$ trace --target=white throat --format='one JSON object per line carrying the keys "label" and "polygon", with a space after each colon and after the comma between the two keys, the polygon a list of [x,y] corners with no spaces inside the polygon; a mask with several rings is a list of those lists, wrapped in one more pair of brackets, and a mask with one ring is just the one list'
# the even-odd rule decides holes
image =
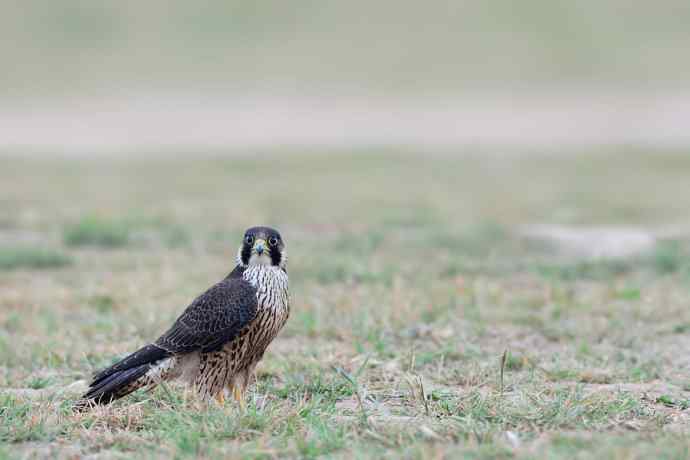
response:
{"label": "white throat", "polygon": [[[243,263],[242,258],[242,247],[240,247],[237,252],[236,259],[236,264],[242,267],[263,266],[272,266],[272,259],[270,258],[270,254],[265,253],[260,255],[255,253],[251,254],[248,264]],[[281,256],[281,261],[279,267],[284,270],[285,270],[287,262],[287,254],[285,250],[283,250]]]}

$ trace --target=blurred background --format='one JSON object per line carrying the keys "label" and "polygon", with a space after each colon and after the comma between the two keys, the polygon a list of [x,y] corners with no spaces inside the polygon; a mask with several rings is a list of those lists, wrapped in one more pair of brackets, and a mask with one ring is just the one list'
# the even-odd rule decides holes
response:
{"label": "blurred background", "polygon": [[680,0],[649,2],[620,0],[564,2],[529,0],[518,3],[491,1],[439,1],[427,2],[237,1],[97,2],[64,0],[57,2],[3,2],[0,24],[0,149],[14,153],[71,154],[191,153],[204,149],[228,151],[280,147],[349,149],[353,147],[396,146],[423,153],[425,149],[458,151],[459,146],[504,154],[532,149],[558,154],[590,146],[685,147],[690,141],[690,61],[685,56],[690,45],[690,3]]}
{"label": "blurred background", "polygon": [[[29,452],[41,441],[53,445],[46,457],[90,455],[148,446],[168,458],[178,451],[217,459],[236,447],[247,453],[307,457],[356,445],[363,457],[379,458],[392,444],[402,452],[413,440],[422,456],[441,457],[441,438],[496,458],[495,446],[515,449],[523,438],[528,457],[561,446],[563,459],[582,449],[612,449],[600,458],[634,458],[630,450],[655,442],[681,459],[688,455],[687,437],[663,438],[661,433],[687,432],[688,384],[690,338],[690,4],[687,0],[467,1],[128,1],[0,1],[0,387],[41,400],[157,337],[194,297],[231,270],[245,228],[263,223],[279,228],[288,246],[292,311],[290,320],[261,364],[255,393],[272,399],[256,413],[291,421],[277,425],[241,418],[235,428],[198,427],[198,419],[157,423],[162,391],[137,409],[136,421],[91,422],[37,413],[30,402],[2,414],[15,414],[0,439]],[[342,392],[337,367],[351,372],[368,392],[367,412],[385,421],[376,437],[333,416],[358,407],[349,390]],[[547,432],[604,431],[602,437],[544,438]],[[409,376],[427,387],[422,410]],[[400,437],[388,416],[409,417]],[[619,446],[598,441],[623,432]],[[416,434],[420,415],[431,428]],[[589,391],[611,392],[592,400]]]}
{"label": "blurred background", "polygon": [[[235,236],[249,225],[270,224],[283,229],[295,250],[292,277],[308,282],[368,279],[383,281],[417,270],[414,262],[431,254],[440,274],[476,276],[542,270],[542,263],[558,265],[556,272],[590,276],[580,260],[627,258],[630,269],[651,252],[652,273],[685,270],[684,253],[690,239],[690,58],[690,2],[678,0],[660,2],[525,0],[518,4],[494,1],[372,2],[293,1],[101,2],[63,0],[58,2],[4,2],[0,19],[0,264],[20,278],[5,280],[11,289],[34,269],[68,266],[67,279],[109,275],[151,262],[150,273],[191,256],[213,274],[226,270],[234,258]],[[192,292],[215,276],[206,274]]]}

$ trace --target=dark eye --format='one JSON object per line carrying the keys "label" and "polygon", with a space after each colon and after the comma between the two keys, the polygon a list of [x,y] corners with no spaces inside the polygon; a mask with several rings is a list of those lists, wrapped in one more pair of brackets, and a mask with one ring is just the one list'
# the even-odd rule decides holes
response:
{"label": "dark eye", "polygon": [[249,245],[252,245],[254,241],[254,236],[252,235],[246,235],[245,238],[245,243]]}
{"label": "dark eye", "polygon": [[270,237],[268,240],[269,245],[273,247],[277,245],[278,243],[278,241],[276,237]]}

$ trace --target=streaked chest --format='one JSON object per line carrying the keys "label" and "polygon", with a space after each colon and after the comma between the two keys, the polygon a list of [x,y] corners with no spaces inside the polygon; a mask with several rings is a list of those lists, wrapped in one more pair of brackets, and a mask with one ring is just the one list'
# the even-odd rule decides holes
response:
{"label": "streaked chest", "polygon": [[286,273],[282,269],[275,267],[256,266],[247,268],[243,274],[243,278],[254,286],[257,290],[256,297],[257,295],[258,307],[257,316],[254,321],[259,329],[263,329],[273,336],[281,329],[289,315],[289,301],[288,278]]}

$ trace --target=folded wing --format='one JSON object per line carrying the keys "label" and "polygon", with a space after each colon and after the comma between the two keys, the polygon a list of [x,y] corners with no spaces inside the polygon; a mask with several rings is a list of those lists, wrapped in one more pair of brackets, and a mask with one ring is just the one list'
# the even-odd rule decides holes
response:
{"label": "folded wing", "polygon": [[121,397],[137,389],[152,383],[147,374],[153,366],[172,356],[190,353],[195,351],[210,352],[218,350],[226,343],[234,339],[254,318],[257,312],[257,304],[256,289],[249,283],[241,278],[226,278],[195,299],[176,321],[171,328],[153,343],[145,346],[118,362],[95,375],[88,392],[84,395],[84,399],[99,402],[108,402]]}

